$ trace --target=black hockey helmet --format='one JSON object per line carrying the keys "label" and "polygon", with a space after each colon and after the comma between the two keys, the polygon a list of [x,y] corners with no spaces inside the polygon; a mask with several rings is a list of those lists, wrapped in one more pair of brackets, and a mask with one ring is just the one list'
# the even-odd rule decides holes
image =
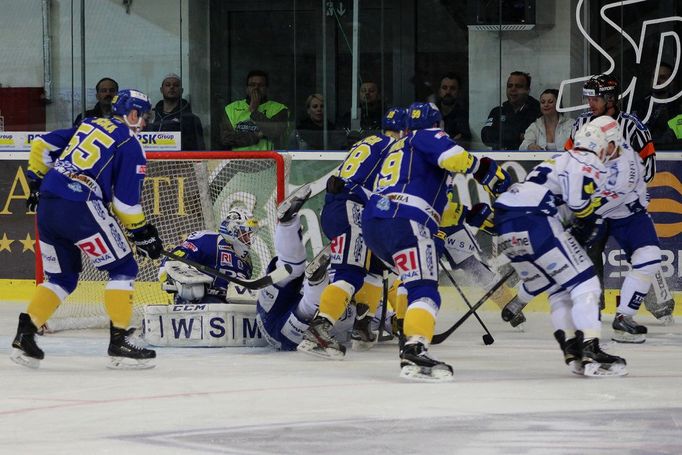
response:
{"label": "black hockey helmet", "polygon": [[618,79],[609,74],[603,74],[594,76],[585,83],[583,89],[583,97],[589,97],[593,96],[602,97],[607,101],[617,102],[620,91]]}

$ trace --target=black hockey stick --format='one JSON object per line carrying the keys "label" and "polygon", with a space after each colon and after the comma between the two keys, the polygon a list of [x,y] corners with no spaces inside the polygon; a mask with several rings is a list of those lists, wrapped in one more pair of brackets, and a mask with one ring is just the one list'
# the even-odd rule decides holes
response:
{"label": "black hockey stick", "polygon": [[388,271],[384,269],[382,278],[383,288],[382,294],[383,298],[383,303],[380,316],[378,337],[378,341],[387,341],[393,339],[393,335],[389,333],[385,336],[383,335],[384,329],[384,325],[386,320],[388,303],[388,293],[389,289],[388,282]]}
{"label": "black hockey stick", "polygon": [[166,251],[162,251],[162,255],[172,260],[175,260],[191,266],[204,273],[227,281],[250,290],[258,290],[267,287],[284,279],[291,274],[292,270],[290,264],[285,264],[284,267],[279,267],[270,273],[260,278],[250,280],[233,277],[220,272],[212,268],[183,257],[178,256]]}
{"label": "black hockey stick", "polygon": [[[445,274],[458,292],[465,303],[471,310],[472,306],[464,294],[462,290],[458,285],[452,275],[445,267],[442,260],[440,260],[441,266]],[[475,311],[472,313],[486,333],[482,337],[484,344],[487,345],[493,344],[495,340],[485,324],[477,313]],[[449,261],[450,261],[449,253],[445,252],[444,253]]]}
{"label": "black hockey stick", "polygon": [[439,344],[443,342],[473,314],[487,301],[489,297],[493,294],[514,274],[514,270],[511,269],[489,290],[485,293],[483,297],[468,310],[465,314],[448,329],[444,332],[433,336],[431,344]]}

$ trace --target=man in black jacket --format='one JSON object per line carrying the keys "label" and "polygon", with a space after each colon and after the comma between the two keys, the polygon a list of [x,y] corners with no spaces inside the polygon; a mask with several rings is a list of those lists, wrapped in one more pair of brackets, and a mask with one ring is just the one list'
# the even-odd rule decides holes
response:
{"label": "man in black jacket", "polygon": [[119,90],[119,86],[116,81],[108,77],[104,77],[97,82],[96,87],[96,95],[97,102],[93,108],[84,112],[86,113],[79,113],[72,125],[77,126],[81,124],[83,118],[93,117],[108,118],[112,116],[112,100],[114,96]]}
{"label": "man in black jacket", "polygon": [[181,131],[181,150],[186,151],[199,151],[206,150],[203,135],[203,128],[199,117],[192,113],[190,103],[182,97],[183,89],[180,77],[176,74],[170,73],[163,80],[160,89],[163,99],[157,103],[153,111],[154,118],[147,128],[146,131]]}
{"label": "man in black jacket", "polygon": [[483,142],[494,149],[509,150],[518,150],[523,140],[523,136],[527,127],[537,119],[541,114],[539,101],[529,95],[531,82],[530,74],[514,70],[510,75],[507,81],[506,91],[507,99],[503,104],[492,109],[481,132],[481,137]]}

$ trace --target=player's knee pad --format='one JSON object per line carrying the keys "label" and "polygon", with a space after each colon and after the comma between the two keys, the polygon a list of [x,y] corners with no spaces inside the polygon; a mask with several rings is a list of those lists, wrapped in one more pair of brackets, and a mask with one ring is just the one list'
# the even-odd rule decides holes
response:
{"label": "player's knee pad", "polygon": [[115,276],[119,276],[132,277],[133,279],[137,276],[139,269],[138,265],[134,258],[132,254],[129,254],[120,262],[113,267],[107,270],[107,271],[111,280]]}
{"label": "player's knee pad", "polygon": [[635,250],[631,257],[631,261],[632,271],[648,276],[650,280],[657,272],[660,268],[661,256],[660,248],[658,246],[650,245],[639,248]]}
{"label": "player's knee pad", "polygon": [[438,312],[439,306],[435,301],[427,297],[422,297],[415,300],[411,301],[406,313],[404,324],[404,333],[406,337],[416,336],[423,337],[430,342],[434,334],[436,318]]}
{"label": "player's knee pad", "polygon": [[345,311],[356,288],[351,284],[343,280],[339,280],[332,283],[325,288],[320,297],[319,314],[333,321],[337,321]]}

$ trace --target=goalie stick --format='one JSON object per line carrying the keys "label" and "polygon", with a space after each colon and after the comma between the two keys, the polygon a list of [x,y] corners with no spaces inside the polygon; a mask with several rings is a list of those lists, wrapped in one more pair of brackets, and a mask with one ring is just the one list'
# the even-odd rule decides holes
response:
{"label": "goalie stick", "polygon": [[495,292],[514,274],[514,270],[511,269],[489,290],[483,295],[479,301],[475,304],[457,321],[448,329],[444,332],[433,336],[431,344],[439,344],[443,342],[473,314],[486,302],[491,295]]}
{"label": "goalie stick", "polygon": [[[445,264],[440,259],[441,267],[448,278],[460,295],[465,304],[466,304],[471,310],[472,306],[468,300],[450,272],[445,268]],[[495,340],[485,324],[477,313],[475,311],[472,313],[486,333],[482,337],[484,344],[487,345],[493,344]],[[445,249],[444,254],[451,266],[453,262],[451,257]]]}
{"label": "goalie stick", "polygon": [[182,262],[193,267],[202,272],[207,274],[227,281],[243,287],[250,290],[258,290],[266,287],[283,280],[291,274],[293,268],[288,264],[284,264],[284,267],[279,267],[270,273],[260,278],[250,280],[233,277],[220,272],[217,270],[191,260],[178,256],[166,251],[162,251],[162,255],[170,259]]}

